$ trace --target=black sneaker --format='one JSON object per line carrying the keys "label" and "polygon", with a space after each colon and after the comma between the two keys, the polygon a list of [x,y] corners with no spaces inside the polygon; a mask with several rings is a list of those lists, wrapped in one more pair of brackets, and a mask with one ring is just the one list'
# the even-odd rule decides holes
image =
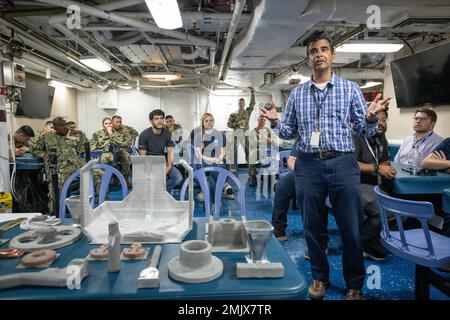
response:
{"label": "black sneaker", "polygon": [[388,254],[384,248],[378,241],[379,240],[371,240],[363,246],[363,254],[364,258],[372,259],[373,260],[378,261],[382,261],[386,259],[388,255]]}
{"label": "black sneaker", "polygon": [[287,241],[288,239],[288,238],[284,230],[274,228],[273,232],[275,237],[278,241]]}

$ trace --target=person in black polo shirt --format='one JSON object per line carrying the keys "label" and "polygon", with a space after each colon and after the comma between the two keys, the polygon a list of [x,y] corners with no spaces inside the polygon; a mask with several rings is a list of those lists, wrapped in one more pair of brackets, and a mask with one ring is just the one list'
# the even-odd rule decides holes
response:
{"label": "person in black polo shirt", "polygon": [[376,195],[372,188],[376,185],[386,186],[389,180],[394,179],[397,173],[395,168],[391,166],[387,140],[385,136],[388,115],[387,111],[381,111],[377,116],[378,120],[377,125],[377,134],[370,138],[365,138],[355,133],[353,136],[355,144],[355,153],[361,173],[361,194],[363,207],[363,211],[366,217],[362,225],[361,232],[361,237],[363,244],[363,251],[364,257],[379,261],[383,260],[387,257],[387,253],[380,243],[379,239],[381,230],[380,209],[377,202]]}
{"label": "person in black polo shirt", "polygon": [[156,109],[149,113],[149,119],[152,125],[151,127],[144,130],[139,136],[138,143],[139,155],[166,155],[166,190],[170,193],[171,190],[182,182],[183,178],[181,173],[173,166],[174,152],[174,144],[171,138],[171,134],[168,130],[164,128],[164,118],[165,114],[161,109]]}

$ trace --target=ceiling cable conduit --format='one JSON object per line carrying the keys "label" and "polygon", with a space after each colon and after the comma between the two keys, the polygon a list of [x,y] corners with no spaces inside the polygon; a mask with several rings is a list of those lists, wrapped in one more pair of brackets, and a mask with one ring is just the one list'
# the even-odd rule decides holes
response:
{"label": "ceiling cable conduit", "polygon": [[88,43],[79,37],[74,33],[65,27],[61,24],[57,23],[54,23],[50,17],[49,23],[56,29],[65,35],[65,36],[69,37],[97,57],[101,59],[109,64],[111,68],[115,70],[128,79],[131,79],[131,76],[111,61],[95,48],[93,47]]}
{"label": "ceiling cable conduit", "polygon": [[117,35],[113,38],[110,40],[115,41],[120,41],[128,39],[132,37],[140,34],[140,32],[138,31],[128,31],[130,32],[125,32],[121,34]]}
{"label": "ceiling cable conduit", "polygon": [[[70,64],[75,65],[79,69],[83,69],[88,73],[94,75],[95,77],[104,81],[110,82],[109,80],[93,71],[89,68],[79,62],[79,57],[71,53],[48,41],[44,41],[39,37],[37,37],[34,33],[30,33],[24,30],[19,26],[12,23],[4,19],[0,18],[0,23],[1,23],[14,30],[20,34],[25,44],[57,60],[62,60],[66,61]],[[37,42],[35,38],[42,40],[42,43]],[[31,36],[34,39],[30,39]]]}
{"label": "ceiling cable conduit", "polygon": [[218,78],[219,80],[223,80],[224,74],[225,62],[227,59],[228,54],[232,44],[237,27],[239,19],[245,4],[245,0],[236,0],[234,9],[227,34],[227,38],[224,47],[220,63],[220,66]]}
{"label": "ceiling cable conduit", "polygon": [[16,62],[27,65],[27,70],[29,66],[44,72],[48,69],[52,70],[51,71],[52,78],[56,78],[60,80],[66,81],[77,84],[85,88],[92,86],[92,81],[86,78],[87,77],[82,78],[75,76],[69,74],[62,68],[57,67],[48,63],[44,60],[36,57],[30,54],[24,54],[23,59],[16,59]]}
{"label": "ceiling cable conduit", "polygon": [[[60,81],[67,82],[72,86],[77,89],[85,91],[86,90],[91,90],[91,87],[85,87],[88,82],[90,85],[90,81],[87,79],[84,81],[75,77],[70,76],[57,70],[52,69],[53,74],[51,79]],[[46,76],[46,70],[47,68],[39,63],[34,62],[27,57],[26,59],[16,59],[16,63],[25,64],[27,67],[27,73],[29,73],[44,77]],[[8,61],[8,58],[0,56],[0,61]]]}
{"label": "ceiling cable conduit", "polygon": [[[120,0],[114,2],[101,5],[98,5],[97,8],[110,11],[116,10],[142,3],[145,1],[143,0]],[[102,30],[102,32],[99,31],[101,30],[92,30],[92,34],[93,34],[96,40],[103,44],[104,42],[113,41],[118,41],[112,39],[112,33],[108,30]],[[106,45],[109,46],[115,46],[113,45]],[[95,19],[98,20],[97,16]],[[138,41],[142,39],[142,38],[138,40],[136,41]],[[127,36],[130,37],[132,36]]]}
{"label": "ceiling cable conduit", "polygon": [[40,2],[58,5],[64,7],[68,7],[72,5],[79,7],[81,13],[95,16],[103,19],[120,23],[129,26],[138,28],[141,32],[152,32],[161,34],[186,41],[195,43],[198,45],[207,46],[214,50],[216,49],[216,43],[208,39],[195,36],[182,32],[163,29],[159,28],[155,25],[147,22],[138,21],[115,13],[107,11],[75,1],[67,0],[60,0],[55,3],[51,0],[36,0]]}
{"label": "ceiling cable conduit", "polygon": [[138,29],[134,27],[115,26],[102,24],[90,23],[81,28],[85,31],[137,31]]}
{"label": "ceiling cable conduit", "polygon": [[58,14],[65,12],[65,10],[60,8],[41,8],[41,9],[19,10],[10,11],[6,11],[0,12],[0,17],[8,18],[9,17],[18,17],[39,16],[46,16]]}
{"label": "ceiling cable conduit", "polygon": [[97,6],[97,8],[104,10],[111,11],[124,8],[143,3],[146,1],[144,0],[119,0],[117,1],[116,1],[100,5]]}
{"label": "ceiling cable conduit", "polygon": [[[203,21],[211,23],[213,22],[217,24],[224,24],[229,25],[233,14],[227,13],[199,12],[197,11],[183,11],[182,14],[183,25],[190,24],[194,22],[199,22]],[[128,17],[132,18],[149,19],[153,19],[149,12],[140,12],[120,11],[116,11],[115,13]],[[244,26],[250,22],[251,18],[251,14],[241,14],[240,19],[238,23],[239,26]]]}
{"label": "ceiling cable conduit", "polygon": [[[127,46],[135,43],[140,41],[145,37],[141,34],[137,34],[126,39],[118,40],[113,39],[104,41],[102,44],[107,47],[116,47]],[[131,33],[136,33],[134,32],[133,32]]]}
{"label": "ceiling cable conduit", "polygon": [[193,52],[189,53],[181,53],[181,58],[184,60],[194,60],[200,57],[200,51],[196,49]]}

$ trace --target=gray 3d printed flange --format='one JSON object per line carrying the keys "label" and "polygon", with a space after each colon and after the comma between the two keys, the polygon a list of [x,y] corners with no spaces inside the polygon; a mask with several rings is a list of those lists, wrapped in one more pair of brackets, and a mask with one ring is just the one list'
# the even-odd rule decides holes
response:
{"label": "gray 3d printed flange", "polygon": [[28,252],[37,250],[50,249],[57,249],[72,244],[81,237],[81,229],[75,227],[65,226],[56,226],[52,227],[46,227],[22,233],[10,240],[10,247]]}
{"label": "gray 3d printed flange", "polygon": [[168,268],[170,277],[181,282],[190,283],[201,283],[211,281],[219,277],[223,272],[223,262],[218,258],[212,255],[211,250],[211,246],[208,242],[200,240],[192,240],[182,243],[180,246],[180,255],[169,261]]}

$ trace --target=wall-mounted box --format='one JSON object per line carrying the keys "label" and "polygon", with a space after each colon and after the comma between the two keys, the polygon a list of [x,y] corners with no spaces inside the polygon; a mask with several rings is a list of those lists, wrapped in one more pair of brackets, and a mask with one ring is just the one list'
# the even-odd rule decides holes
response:
{"label": "wall-mounted box", "polygon": [[99,92],[98,97],[98,108],[105,109],[117,109],[118,107],[118,91],[113,89],[110,89],[110,90]]}
{"label": "wall-mounted box", "polygon": [[25,88],[26,86],[25,79],[26,81],[25,70],[25,66],[11,61],[2,61],[2,66],[0,74],[0,86],[11,86]]}

